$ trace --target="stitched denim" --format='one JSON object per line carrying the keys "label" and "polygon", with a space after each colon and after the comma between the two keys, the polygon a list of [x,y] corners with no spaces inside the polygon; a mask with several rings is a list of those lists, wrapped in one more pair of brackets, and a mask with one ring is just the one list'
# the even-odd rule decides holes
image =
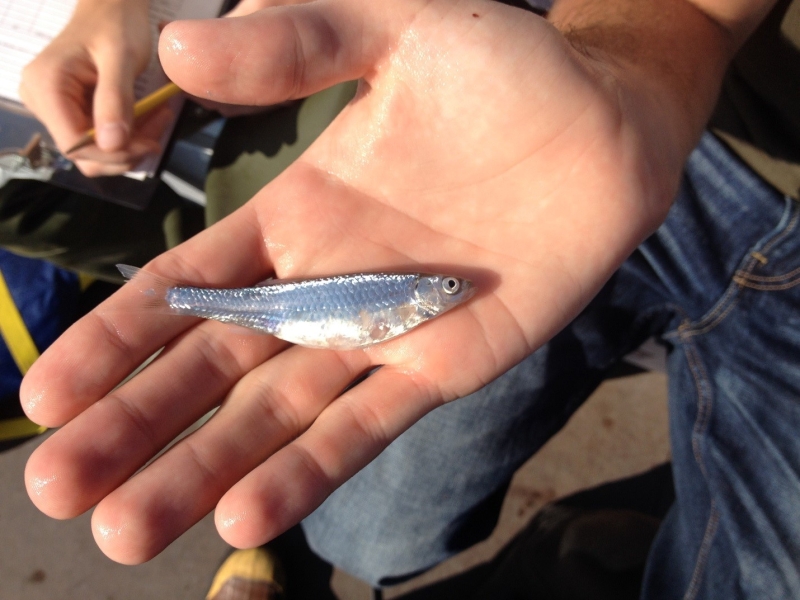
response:
{"label": "stitched denim", "polygon": [[376,586],[407,577],[432,566],[485,537],[490,531],[513,472],[554,434],[600,382],[609,367],[651,335],[659,338],[668,348],[670,426],[676,499],[650,551],[642,598],[800,598],[800,270],[800,203],[779,195],[738,162],[712,135],[706,135],[689,159],[678,197],[665,223],[625,263],[586,310],[548,344],[481,391],[433,411],[393,443],[383,454],[338,490],[302,524],[313,550],[333,563]]}

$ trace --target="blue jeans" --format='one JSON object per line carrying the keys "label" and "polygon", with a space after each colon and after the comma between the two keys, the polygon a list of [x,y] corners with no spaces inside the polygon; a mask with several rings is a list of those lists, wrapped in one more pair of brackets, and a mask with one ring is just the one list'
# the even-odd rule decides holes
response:
{"label": "blue jeans", "polygon": [[303,525],[313,550],[333,563],[376,586],[419,572],[453,555],[490,532],[475,519],[487,506],[499,510],[499,499],[515,470],[557,432],[603,378],[608,368],[652,335],[668,347],[670,429],[676,499],[650,551],[642,598],[799,598],[800,594],[800,230],[800,204],[775,192],[736,160],[712,135],[706,135],[688,161],[678,198],[665,223],[626,262],[587,309],[547,345],[479,392],[435,410],[403,435],[365,469],[334,493]]}

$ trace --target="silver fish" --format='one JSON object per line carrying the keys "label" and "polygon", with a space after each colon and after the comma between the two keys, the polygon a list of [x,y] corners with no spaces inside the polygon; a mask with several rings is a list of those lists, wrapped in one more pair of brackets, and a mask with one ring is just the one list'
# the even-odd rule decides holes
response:
{"label": "silver fish", "polygon": [[338,349],[360,348],[391,339],[459,305],[473,296],[476,290],[469,280],[443,275],[388,273],[369,273],[334,276],[304,280],[270,280],[255,287],[232,289],[204,288],[181,286],[126,265],[117,266],[126,279],[133,280],[148,297],[148,303],[166,307],[170,312],[233,323],[267,333],[292,343],[310,347]]}

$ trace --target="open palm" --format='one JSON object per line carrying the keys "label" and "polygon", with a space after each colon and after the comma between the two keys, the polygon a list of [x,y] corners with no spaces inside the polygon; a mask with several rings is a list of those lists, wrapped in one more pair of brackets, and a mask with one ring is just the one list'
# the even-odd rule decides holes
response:
{"label": "open palm", "polygon": [[[190,284],[229,287],[253,284],[274,272],[280,278],[368,271],[439,271],[473,279],[479,294],[467,304],[399,338],[366,349],[341,352],[294,347],[222,324],[146,312],[135,290],[126,287],[69,330],[31,369],[21,391],[26,412],[39,423],[62,427],[32,455],[25,475],[31,498],[42,511],[59,519],[77,515],[98,503],[92,525],[100,548],[117,562],[134,563],[149,559],[213,508],[221,535],[235,546],[259,545],[300,520],[426,412],[482,387],[548,340],[591,299],[611,273],[664,216],[685,150],[664,131],[646,126],[656,109],[645,90],[632,91],[614,80],[614,72],[577,53],[551,25],[531,14],[489,1],[320,2],[267,9],[242,18],[170,24],[161,39],[161,56],[168,74],[188,92],[224,103],[268,104],[306,95],[348,78],[362,80],[357,96],[307,152],[238,212],[150,264],[146,269]],[[176,434],[222,401],[221,409],[207,424],[138,473]],[[138,376],[114,389],[137,365],[163,345],[166,350]],[[348,385],[377,364],[383,367],[353,388]]]}

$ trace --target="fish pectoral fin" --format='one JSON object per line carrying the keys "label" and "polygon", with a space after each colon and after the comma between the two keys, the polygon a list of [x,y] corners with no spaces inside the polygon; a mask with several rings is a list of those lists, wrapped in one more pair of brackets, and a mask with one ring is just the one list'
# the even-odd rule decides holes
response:
{"label": "fish pectoral fin", "polygon": [[370,331],[369,335],[372,340],[377,341],[383,340],[388,335],[390,331],[390,327],[385,323],[379,323],[374,326]]}
{"label": "fish pectoral fin", "polygon": [[380,315],[372,315],[368,312],[363,310],[360,313],[361,324],[364,331],[367,331],[370,339],[376,342],[384,339],[389,333],[391,329],[386,319]]}

